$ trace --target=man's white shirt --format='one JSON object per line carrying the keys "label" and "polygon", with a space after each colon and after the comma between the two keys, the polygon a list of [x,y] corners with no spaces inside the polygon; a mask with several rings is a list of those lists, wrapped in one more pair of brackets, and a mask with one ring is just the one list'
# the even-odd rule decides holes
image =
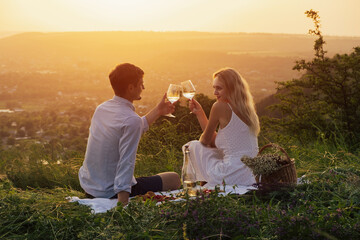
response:
{"label": "man's white shirt", "polygon": [[136,114],[133,104],[130,101],[114,95],[113,99],[106,101],[97,107],[91,121],[91,125],[89,131],[89,135],[85,157],[83,164],[79,171],[79,178],[81,187],[89,194],[95,197],[109,198],[121,191],[131,192],[131,186],[135,185],[136,181],[133,175],[134,171],[137,148],[141,135],[148,130],[149,126],[145,116],[141,117]]}

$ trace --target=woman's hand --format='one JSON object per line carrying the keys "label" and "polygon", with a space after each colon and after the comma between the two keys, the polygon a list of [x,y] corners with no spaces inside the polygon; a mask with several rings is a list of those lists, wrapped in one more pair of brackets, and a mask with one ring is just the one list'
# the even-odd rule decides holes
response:
{"label": "woman's hand", "polygon": [[192,113],[195,114],[203,131],[205,130],[208,120],[206,115],[202,107],[196,100],[192,99],[189,102],[189,108]]}
{"label": "woman's hand", "polygon": [[195,99],[191,99],[189,102],[189,107],[190,111],[196,115],[198,115],[202,113],[204,113],[204,111],[202,107]]}

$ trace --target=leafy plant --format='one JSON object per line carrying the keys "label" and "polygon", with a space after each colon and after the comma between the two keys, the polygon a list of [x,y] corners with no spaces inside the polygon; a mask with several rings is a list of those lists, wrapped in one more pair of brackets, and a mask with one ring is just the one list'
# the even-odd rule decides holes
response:
{"label": "leafy plant", "polygon": [[320,30],[320,18],[317,11],[310,10],[305,12],[308,17],[312,19],[315,25],[315,30],[309,30],[309,33],[318,37],[315,41],[314,47],[315,53],[315,57],[310,61],[303,60],[297,61],[293,69],[300,71],[305,71],[304,75],[300,78],[285,82],[278,82],[278,91],[275,96],[280,100],[280,103],[274,105],[269,108],[282,112],[282,118],[274,118],[268,119],[272,124],[279,125],[283,130],[290,134],[297,135],[303,142],[315,137],[319,131],[325,134],[327,138],[333,138],[332,132],[347,134],[346,140],[349,145],[358,142],[360,129],[359,118],[360,95],[358,93],[360,89],[360,47],[355,47],[353,52],[349,54],[337,54],[331,58],[327,57],[324,48],[325,41]]}

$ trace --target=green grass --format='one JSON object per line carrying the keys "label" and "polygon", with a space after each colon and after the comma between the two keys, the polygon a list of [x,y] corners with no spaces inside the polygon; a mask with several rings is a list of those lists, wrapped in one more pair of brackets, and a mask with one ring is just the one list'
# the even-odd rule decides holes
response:
{"label": "green grass", "polygon": [[208,196],[201,196],[194,200],[190,200],[178,203],[168,202],[157,206],[151,201],[144,202],[132,201],[125,210],[120,206],[113,210],[106,213],[93,215],[87,207],[73,203],[66,202],[65,197],[76,195],[82,197],[83,193],[68,189],[58,188],[50,190],[43,189],[21,190],[12,186],[11,182],[5,180],[0,185],[0,239],[110,239],[114,238],[137,239],[231,239],[340,239],[358,239],[360,235],[360,225],[358,221],[360,217],[360,193],[359,188],[360,172],[352,168],[346,169],[331,169],[319,174],[314,174],[309,177],[311,184],[302,184],[294,189],[280,190],[264,195],[254,192],[241,196],[233,196],[220,197],[215,194]]}
{"label": "green grass", "polygon": [[[83,153],[66,150],[61,145],[42,144],[30,142],[24,142],[9,149],[0,151],[0,173],[7,173],[0,179],[0,239],[360,239],[360,175],[360,150],[355,147],[348,148],[341,137],[334,142],[320,138],[306,145],[301,145],[291,137],[281,136],[278,142],[296,162],[298,177],[305,175],[308,182],[293,188],[284,189],[280,188],[270,192],[262,191],[254,191],[240,196],[232,195],[220,197],[215,194],[181,202],[167,202],[157,207],[152,201],[143,202],[133,201],[125,208],[118,207],[104,214],[92,214],[88,207],[74,203],[67,202],[66,197],[71,196],[85,197],[79,185],[77,173],[83,158]],[[135,176],[150,175],[165,171],[174,171],[180,173],[182,162],[181,146],[188,141],[199,137],[200,130],[190,123],[194,122],[190,113],[174,122],[167,119],[157,122],[142,138],[139,146],[135,171]],[[268,142],[260,137],[260,146]]]}
{"label": "green grass", "polygon": [[[65,201],[66,196],[85,197],[78,185],[77,170],[81,162],[78,158],[71,158],[66,162],[56,165],[50,155],[28,154],[27,163],[21,162],[22,154],[12,154],[9,158],[16,159],[6,166],[9,178],[3,178],[0,182],[0,239],[360,239],[360,168],[359,153],[348,153],[345,148],[319,141],[307,146],[298,146],[289,142],[283,145],[291,157],[296,159],[298,176],[305,174],[308,182],[291,189],[278,189],[269,193],[261,191],[253,191],[241,196],[232,195],[220,198],[216,193],[209,196],[200,196],[196,199],[177,203],[169,202],[157,206],[151,201],[144,202],[132,201],[127,208],[118,207],[106,213],[93,215],[88,207]],[[166,170],[179,171],[182,159],[181,144],[185,137],[163,129],[154,130],[159,137],[144,136],[143,146],[139,147],[137,175],[149,171],[154,173]],[[51,163],[47,165],[35,163],[44,157]],[[150,152],[155,146],[160,146],[156,152]]]}

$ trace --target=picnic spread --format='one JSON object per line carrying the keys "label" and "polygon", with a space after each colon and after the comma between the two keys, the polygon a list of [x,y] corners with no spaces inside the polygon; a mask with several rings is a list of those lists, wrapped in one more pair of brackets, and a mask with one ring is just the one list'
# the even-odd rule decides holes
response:
{"label": "picnic spread", "polygon": [[[257,190],[264,185],[279,184],[286,186],[300,184],[303,178],[297,178],[294,160],[290,158],[284,149],[277,145],[271,143],[262,147],[256,157],[250,157],[244,156],[241,160],[249,167],[256,178],[258,185],[228,185],[218,186],[206,185],[206,187],[196,186],[196,192],[203,194],[209,194],[213,192],[217,192],[218,196],[224,196],[232,194],[242,195],[252,190]],[[186,189],[177,189],[179,190],[170,191],[156,192],[148,191],[147,193],[130,198],[130,201],[138,200],[147,201],[155,201],[157,206],[165,201],[184,201],[189,198],[195,198],[197,197],[185,194]],[[71,202],[77,202],[83,205],[89,206],[94,214],[107,212],[117,206],[118,200],[116,199],[99,198],[87,199],[81,199],[77,197],[66,197]],[[277,153],[263,154],[263,150],[272,148],[282,152],[282,156]]]}
{"label": "picnic spread", "polygon": [[[90,207],[93,214],[104,213],[116,207],[118,200],[116,199],[98,198],[88,199],[81,199],[78,197],[73,196],[65,198],[71,202],[77,202],[80,204],[85,205]],[[137,197],[130,198],[130,201],[135,200],[140,198],[146,201],[146,199],[153,199],[158,202],[156,204],[158,205],[165,201],[171,201],[175,202],[180,201],[184,201],[187,199],[182,196],[183,189],[178,189],[178,190],[163,192],[149,192],[143,195],[135,196]],[[231,194],[235,194],[242,195],[252,190],[256,190],[257,188],[253,186],[239,186],[233,185],[235,186],[222,186],[219,188],[218,195],[221,196],[225,196]],[[215,191],[215,187],[213,188],[204,188],[200,190],[206,193],[210,193]],[[191,199],[196,197],[190,197]]]}

